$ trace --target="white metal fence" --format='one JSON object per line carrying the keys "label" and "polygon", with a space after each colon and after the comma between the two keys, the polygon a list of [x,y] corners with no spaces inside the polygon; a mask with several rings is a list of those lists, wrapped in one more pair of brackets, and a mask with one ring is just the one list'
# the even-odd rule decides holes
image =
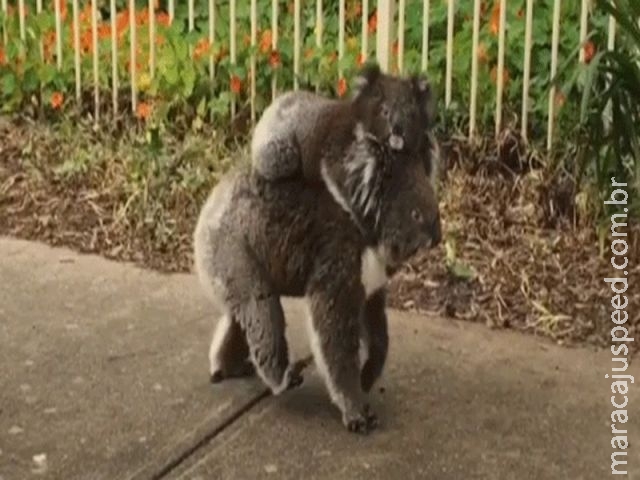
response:
{"label": "white metal fence", "polygon": [[[90,12],[93,74],[93,92],[96,107],[95,116],[99,116],[100,95],[108,88],[111,92],[113,109],[118,111],[120,83],[129,83],[131,90],[131,107],[135,113],[138,100],[136,30],[136,10],[141,5],[133,0],[128,0],[130,39],[130,66],[128,78],[119,78],[117,63],[118,54],[116,0],[108,0],[109,17],[111,36],[111,85],[102,85],[99,73],[100,57],[98,47],[98,6],[99,0],[90,0],[90,8],[76,0],[52,0],[46,7],[55,10],[55,49],[58,68],[62,68],[63,55],[72,54],[74,59],[76,99],[80,102],[83,89],[81,71],[80,16],[82,7],[84,13]],[[391,46],[397,41],[397,70],[404,74],[405,38],[405,22],[408,6],[412,15],[421,14],[422,22],[421,69],[426,72],[429,62],[430,42],[430,12],[432,0],[399,0],[361,0],[362,31],[360,41],[362,55],[365,60],[369,50],[367,20],[374,7],[377,12],[376,57],[383,70],[388,71],[392,63]],[[520,121],[521,134],[526,140],[531,106],[530,90],[531,57],[535,4],[534,0],[526,0],[525,14],[522,98]],[[236,62],[238,49],[237,41],[238,33],[236,18],[237,0],[208,0],[208,39],[213,44],[219,22],[228,22],[229,34],[229,57],[232,64]],[[469,137],[473,138],[477,133],[478,87],[478,55],[481,6],[481,0],[473,0],[472,47],[468,60],[471,65],[469,116]],[[499,4],[498,47],[495,112],[495,131],[497,136],[503,126],[503,114],[506,14],[508,0],[496,0]],[[453,66],[454,18],[457,0],[448,0],[446,39],[446,69],[444,77],[444,103],[446,108],[451,104],[453,92]],[[294,88],[298,88],[302,49],[301,26],[306,19],[301,18],[301,0],[293,0],[293,58]],[[552,25],[550,78],[554,77],[558,68],[558,48],[561,32],[561,0],[554,0]],[[67,3],[70,3],[73,27],[73,53],[64,52],[61,31]],[[318,47],[324,43],[325,12],[322,0],[313,0],[315,4],[315,42]],[[156,21],[153,13],[149,17],[149,73],[153,78],[156,68]],[[338,0],[338,61],[345,55],[345,0]],[[548,92],[547,147],[551,148],[554,130],[555,88],[553,84]],[[12,8],[17,8],[20,20],[20,37],[23,41],[27,34],[25,23],[25,0],[19,0],[13,5],[6,0],[2,0],[1,9],[6,13]],[[271,20],[272,48],[279,47],[279,0],[272,0]],[[250,66],[250,88],[251,120],[256,121],[256,62],[253,54]],[[258,29],[257,0],[239,0],[250,1],[250,44],[255,47],[258,41]],[[588,22],[591,6],[590,0],[581,0],[580,42],[584,42],[588,34]],[[194,29],[194,0],[187,0],[189,32]],[[613,49],[615,40],[615,22],[609,19],[608,48]],[[228,4],[230,18],[219,18],[218,3]],[[175,0],[168,0],[166,5],[170,22],[175,18]],[[216,76],[213,52],[209,54],[209,73],[212,79]],[[148,0],[148,8],[152,13],[158,6],[158,0]],[[3,27],[3,42],[6,47],[12,40]],[[278,87],[275,75],[272,80],[272,95],[276,94]],[[41,12],[44,7],[42,0],[36,0],[36,11]],[[585,62],[584,50],[580,49],[578,61]],[[536,97],[535,102],[546,101]]]}

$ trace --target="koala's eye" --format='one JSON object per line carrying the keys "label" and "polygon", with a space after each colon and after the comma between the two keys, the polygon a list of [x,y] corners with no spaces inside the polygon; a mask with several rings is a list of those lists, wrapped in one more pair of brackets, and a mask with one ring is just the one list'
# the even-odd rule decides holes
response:
{"label": "koala's eye", "polygon": [[380,114],[385,118],[389,118],[390,114],[390,110],[388,106],[386,104],[382,104],[380,108]]}
{"label": "koala's eye", "polygon": [[423,217],[421,213],[416,209],[413,209],[411,212],[411,216],[413,220],[419,223],[422,223],[423,219]]}

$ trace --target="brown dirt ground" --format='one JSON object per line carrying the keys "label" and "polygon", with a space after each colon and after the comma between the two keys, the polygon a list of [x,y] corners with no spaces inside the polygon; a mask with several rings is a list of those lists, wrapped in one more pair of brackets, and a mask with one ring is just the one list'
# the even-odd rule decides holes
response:
{"label": "brown dirt ground", "polygon": [[[390,306],[439,314],[484,323],[493,328],[511,328],[542,335],[564,344],[586,343],[602,347],[609,345],[611,291],[603,279],[615,274],[605,250],[602,256],[593,227],[582,225],[572,192],[561,181],[546,179],[542,169],[535,169],[535,159],[524,154],[521,146],[506,137],[499,145],[470,146],[462,139],[445,143],[446,160],[441,189],[441,208],[446,241],[440,247],[414,259],[394,277],[390,290]],[[191,270],[191,235],[198,211],[210,185],[191,190],[173,188],[161,201],[161,211],[141,217],[130,206],[133,196],[127,189],[121,151],[114,151],[114,157],[83,175],[63,180],[53,170],[70,155],[62,137],[33,122],[0,120],[0,234],[43,241],[138,264],[167,272]],[[640,335],[640,290],[634,285],[640,280],[638,224],[630,231],[628,310],[632,334]]]}

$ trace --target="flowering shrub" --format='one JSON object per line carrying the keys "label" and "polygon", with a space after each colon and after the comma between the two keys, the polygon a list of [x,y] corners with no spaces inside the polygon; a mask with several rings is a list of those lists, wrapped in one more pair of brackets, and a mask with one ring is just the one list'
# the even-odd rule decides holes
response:
{"label": "flowering shrub", "polygon": [[[176,14],[173,24],[159,3],[151,13],[144,1],[136,11],[136,77],[140,100],[136,115],[146,120],[155,112],[161,119],[175,111],[192,111],[200,117],[226,117],[233,99],[242,105],[248,98],[250,56],[255,53],[257,66],[256,86],[258,111],[271,100],[271,80],[274,75],[281,90],[293,86],[293,0],[280,3],[277,50],[272,49],[271,0],[258,0],[258,41],[255,47],[250,46],[250,2],[237,2],[237,61],[232,64],[229,54],[229,6],[227,1],[216,1],[216,29],[214,43],[208,41],[208,2],[196,2],[195,29],[188,32],[186,2],[176,2]],[[1,19],[11,40],[0,49],[0,102],[4,111],[16,110],[26,102],[33,101],[50,110],[59,110],[72,103],[64,100],[74,88],[73,27],[70,0],[58,0],[62,19],[62,68],[57,69],[55,21],[52,0],[43,13],[35,14],[35,0],[26,1],[26,41],[20,41],[17,7],[11,7]],[[377,16],[374,10],[363,20],[361,1],[346,0],[345,56],[338,62],[338,0],[325,0],[323,42],[318,48],[315,38],[315,2],[302,2],[302,43],[300,84],[304,87],[318,86],[322,91],[343,96],[349,91],[348,80],[365,60],[361,52],[361,26],[366,21],[369,38],[368,58],[374,55]],[[492,121],[495,103],[499,22],[499,0],[483,0],[481,8],[481,33],[477,52],[472,52],[472,22],[473,0],[458,0],[456,4],[453,64],[453,111],[466,116],[470,87],[471,54],[477,55],[479,62],[479,122],[486,125]],[[548,104],[546,98],[549,81],[552,0],[541,0],[535,3],[532,60],[531,104],[533,129],[543,128]],[[508,1],[505,70],[505,108],[520,114],[524,44],[524,0]],[[429,77],[439,92],[443,93],[446,56],[447,1],[431,2],[429,22]],[[422,42],[422,2],[407,1],[404,64],[405,73],[416,73],[420,68]],[[128,96],[131,64],[128,2],[119,0],[116,21],[118,74],[122,97]],[[111,26],[108,11],[100,11],[97,30],[100,88],[106,92],[111,89]],[[79,13],[82,81],[83,88],[93,89],[93,50],[90,1]],[[579,4],[578,0],[566,0],[562,5],[561,62],[570,57],[578,45]],[[604,42],[605,19],[595,16],[591,20],[599,33],[585,47],[585,61],[589,61]],[[152,14],[156,25],[155,41],[156,67],[153,76],[149,66],[150,43],[149,26]],[[556,97],[556,105],[562,108],[571,92],[560,89]],[[563,107],[559,114],[569,119],[574,114]],[[211,79],[208,69],[212,58],[216,75]],[[398,57],[398,42],[393,47],[393,59]]]}

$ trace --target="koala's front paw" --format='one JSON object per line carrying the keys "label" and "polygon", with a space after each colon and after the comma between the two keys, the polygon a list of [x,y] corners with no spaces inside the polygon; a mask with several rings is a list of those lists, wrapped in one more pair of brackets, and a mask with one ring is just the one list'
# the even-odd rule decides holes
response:
{"label": "koala's front paw", "polygon": [[224,368],[218,368],[210,374],[210,382],[214,384],[219,383],[227,379],[249,377],[255,375],[255,366],[248,360],[244,360],[241,364],[237,365],[232,368],[222,369]]}
{"label": "koala's front paw", "polygon": [[351,432],[366,435],[371,431],[377,428],[378,424],[377,416],[370,409],[369,405],[365,405],[361,411],[347,412],[343,414],[343,422],[346,428]]}

